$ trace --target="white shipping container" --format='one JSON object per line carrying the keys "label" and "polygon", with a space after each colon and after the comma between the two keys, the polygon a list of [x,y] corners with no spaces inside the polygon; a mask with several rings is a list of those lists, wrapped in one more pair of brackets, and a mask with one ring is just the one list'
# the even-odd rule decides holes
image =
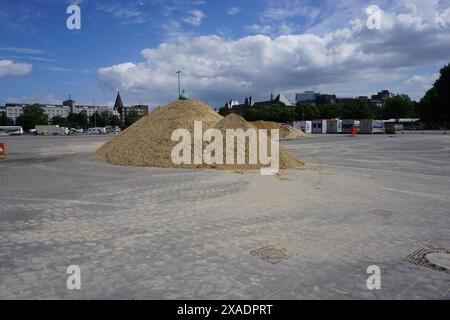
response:
{"label": "white shipping container", "polygon": [[363,119],[365,120],[361,120],[360,127],[360,133],[363,134],[368,134],[383,133],[384,131],[384,123],[383,121],[368,119]]}
{"label": "white shipping container", "polygon": [[359,129],[360,127],[360,121],[358,120],[342,120],[342,133],[347,134],[351,134],[352,132],[352,127],[355,126]]}
{"label": "white shipping container", "polygon": [[63,127],[59,127],[59,125],[39,125],[35,127],[36,130],[38,135],[67,135],[69,132],[68,128]]}
{"label": "white shipping container", "polygon": [[342,133],[342,120],[327,120],[327,133],[332,134]]}
{"label": "white shipping container", "polygon": [[312,132],[312,121],[297,121],[293,123],[293,127],[302,131],[307,134],[311,134]]}
{"label": "white shipping container", "polygon": [[327,132],[327,120],[313,120],[312,123],[312,133],[315,134],[326,134]]}

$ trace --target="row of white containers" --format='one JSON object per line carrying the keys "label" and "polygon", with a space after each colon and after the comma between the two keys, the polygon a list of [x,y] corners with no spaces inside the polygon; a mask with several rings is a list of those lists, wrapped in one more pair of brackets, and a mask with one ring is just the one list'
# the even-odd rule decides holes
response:
{"label": "row of white containers", "polygon": [[335,134],[339,133],[350,134],[352,127],[356,126],[358,129],[360,134],[367,134],[384,133],[384,121],[367,119],[362,120],[322,120],[304,121],[300,121],[294,122],[294,127],[303,131],[308,134]]}

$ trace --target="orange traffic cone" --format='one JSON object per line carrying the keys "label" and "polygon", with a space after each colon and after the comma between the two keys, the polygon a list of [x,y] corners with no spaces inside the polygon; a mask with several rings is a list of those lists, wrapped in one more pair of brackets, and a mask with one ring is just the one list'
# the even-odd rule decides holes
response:
{"label": "orange traffic cone", "polygon": [[6,144],[0,143],[0,157],[4,160],[6,160],[7,151],[6,148]]}

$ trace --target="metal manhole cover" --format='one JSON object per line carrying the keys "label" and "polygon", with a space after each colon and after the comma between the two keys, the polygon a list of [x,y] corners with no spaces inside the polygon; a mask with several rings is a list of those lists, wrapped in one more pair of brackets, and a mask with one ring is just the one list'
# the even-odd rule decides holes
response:
{"label": "metal manhole cover", "polygon": [[268,246],[256,250],[249,253],[252,255],[270,263],[274,265],[275,265],[281,262],[290,258],[287,249],[279,247],[269,246]]}
{"label": "metal manhole cover", "polygon": [[416,265],[423,266],[433,270],[450,273],[450,251],[449,249],[430,246],[424,246],[411,254],[404,260]]}

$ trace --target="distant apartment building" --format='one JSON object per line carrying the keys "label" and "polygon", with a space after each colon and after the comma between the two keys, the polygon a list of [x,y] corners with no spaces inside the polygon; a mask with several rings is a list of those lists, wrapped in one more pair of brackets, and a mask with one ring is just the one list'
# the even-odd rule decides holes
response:
{"label": "distant apartment building", "polygon": [[388,99],[392,97],[392,95],[388,90],[379,91],[377,95],[372,95],[371,99],[370,101],[379,107],[384,107],[385,104]]}
{"label": "distant apartment building", "polygon": [[78,114],[82,112],[85,112],[88,117],[90,117],[96,113],[101,113],[105,111],[113,112],[112,107],[107,106],[87,105],[76,105],[74,108],[74,112],[72,113]]}
{"label": "distant apartment building", "polygon": [[[47,114],[50,122],[56,115],[65,118],[67,118],[71,113],[78,114],[84,111],[89,118],[97,112],[100,113],[104,111],[113,111],[112,107],[107,106],[95,105],[77,105],[70,97],[69,100],[64,101],[62,105],[54,104],[39,104],[44,110],[45,114]],[[21,103],[7,103],[4,108],[7,117],[11,119],[15,122],[17,118],[23,114],[23,108],[31,104]]]}
{"label": "distant apartment building", "polygon": [[67,106],[70,110],[70,114],[78,114],[82,112],[85,112],[88,117],[90,117],[96,113],[101,113],[105,111],[109,111],[112,112],[113,108],[109,106],[95,105],[96,104],[88,105],[80,105],[76,104],[74,100],[69,96],[69,99],[63,102],[63,106]]}
{"label": "distant apartment building", "polygon": [[320,94],[313,91],[306,91],[303,93],[296,94],[296,102],[306,102],[315,105],[338,104],[344,105],[356,101],[360,101],[372,103],[376,105],[381,108],[385,106],[386,101],[393,95],[387,90],[383,90],[376,95],[372,95],[371,99],[367,96],[351,97],[338,97],[334,94]]}
{"label": "distant apartment building", "polygon": [[316,97],[316,104],[318,105],[335,104],[337,99],[336,95],[325,94],[321,94]]}
{"label": "distant apartment building", "polygon": [[[48,116],[49,120],[56,116],[67,117],[70,113],[70,108],[66,106],[58,105],[41,105],[45,112]],[[23,115],[23,108],[28,104],[14,103],[7,103],[5,106],[6,112],[6,116],[11,119],[15,122],[17,118]]]}
{"label": "distant apartment building", "polygon": [[318,96],[321,94],[314,91],[304,91],[304,93],[299,93],[295,95],[295,97],[296,103],[300,103],[304,102],[311,103],[315,103],[316,101],[317,96]]}
{"label": "distant apartment building", "polygon": [[275,98],[273,94],[272,93],[270,99],[270,100],[258,102],[255,102],[251,96],[250,97],[246,97],[245,100],[244,104],[234,104],[232,105],[227,103],[226,107],[227,106],[231,106],[230,110],[234,113],[239,114],[244,114],[249,108],[259,106],[259,107],[264,106],[268,106],[274,103],[282,103],[287,106],[291,107],[295,106],[282,94],[278,94]]}
{"label": "distant apartment building", "polygon": [[335,99],[335,103],[337,104],[341,104],[342,105],[351,103],[357,101],[369,102],[369,98],[366,96],[361,96],[357,97],[338,97]]}

